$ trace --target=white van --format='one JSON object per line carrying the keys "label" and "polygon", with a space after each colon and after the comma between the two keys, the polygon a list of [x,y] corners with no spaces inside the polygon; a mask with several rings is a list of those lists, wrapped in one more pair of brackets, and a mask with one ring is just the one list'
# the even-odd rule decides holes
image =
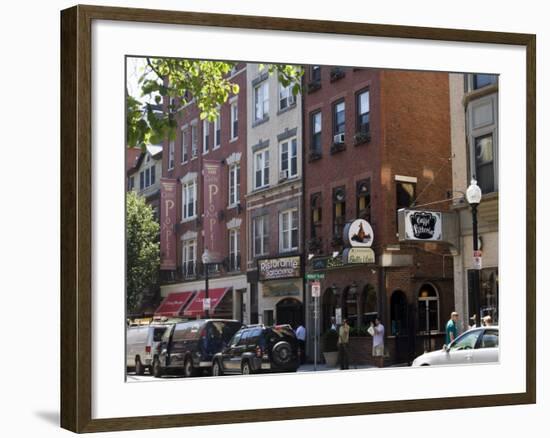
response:
{"label": "white van", "polygon": [[137,375],[143,375],[146,367],[150,373],[154,357],[158,355],[157,348],[167,327],[166,325],[143,325],[141,326],[131,326],[127,328],[126,349],[126,364],[127,370],[134,369]]}

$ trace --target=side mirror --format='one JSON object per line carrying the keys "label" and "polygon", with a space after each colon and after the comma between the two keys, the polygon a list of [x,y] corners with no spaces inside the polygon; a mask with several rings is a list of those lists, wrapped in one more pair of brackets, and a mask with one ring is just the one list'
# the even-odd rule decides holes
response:
{"label": "side mirror", "polygon": [[443,351],[447,353],[450,351],[448,350],[450,350],[448,345],[444,344],[442,348]]}

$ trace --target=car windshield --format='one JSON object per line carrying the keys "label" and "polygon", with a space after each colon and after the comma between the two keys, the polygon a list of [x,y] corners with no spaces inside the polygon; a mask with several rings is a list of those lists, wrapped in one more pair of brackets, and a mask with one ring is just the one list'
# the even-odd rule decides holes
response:
{"label": "car windshield", "polygon": [[458,338],[456,341],[451,344],[450,349],[453,350],[459,350],[474,349],[481,332],[480,329],[472,332],[466,333]]}

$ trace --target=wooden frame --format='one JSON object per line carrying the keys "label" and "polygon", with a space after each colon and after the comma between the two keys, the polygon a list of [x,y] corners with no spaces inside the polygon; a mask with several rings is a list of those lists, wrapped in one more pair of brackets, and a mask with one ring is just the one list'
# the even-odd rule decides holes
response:
{"label": "wooden frame", "polygon": [[[61,12],[61,157],[61,427],[77,432],[88,432],[265,421],[417,411],[536,403],[536,188],[535,143],[536,78],[535,73],[536,35],[492,32],[280,18],[87,6],[76,6]],[[91,184],[92,174],[91,151],[91,20],[107,20],[277,30],[386,37],[518,45],[526,47],[527,107],[527,169],[526,309],[529,316],[524,329],[526,338],[526,389],[525,393],[361,403],[222,412],[101,419],[92,419],[92,379],[91,350],[92,346],[91,289]]]}

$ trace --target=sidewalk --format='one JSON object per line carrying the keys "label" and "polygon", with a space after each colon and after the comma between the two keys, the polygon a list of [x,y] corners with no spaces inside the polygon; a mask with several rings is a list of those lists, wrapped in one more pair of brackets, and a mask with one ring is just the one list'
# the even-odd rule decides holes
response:
{"label": "sidewalk", "polygon": [[[317,363],[317,371],[340,371],[339,366],[335,367],[329,367],[325,364]],[[377,367],[371,364],[356,365],[350,364],[349,368],[350,370],[357,369],[376,369]],[[301,365],[297,372],[314,372],[314,364],[310,363],[305,364]],[[385,368],[408,367],[408,363],[404,363],[400,364],[395,364],[386,366]]]}

